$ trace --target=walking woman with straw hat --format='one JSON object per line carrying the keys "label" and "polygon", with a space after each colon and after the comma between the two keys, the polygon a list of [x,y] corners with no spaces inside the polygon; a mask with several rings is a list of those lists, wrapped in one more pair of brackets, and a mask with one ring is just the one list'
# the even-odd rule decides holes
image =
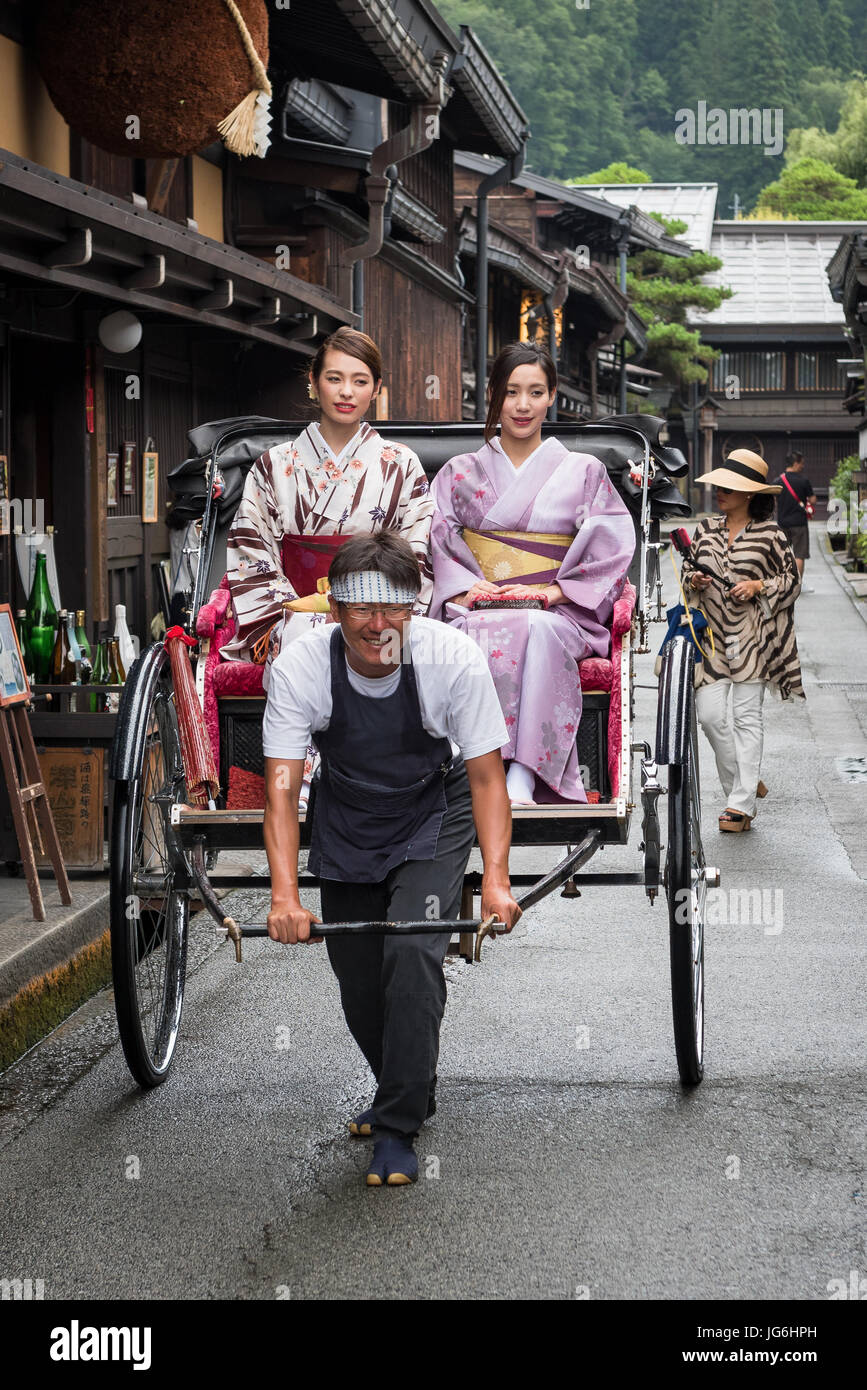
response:
{"label": "walking woman with straw hat", "polygon": [[[712,747],[727,804],[719,818],[720,831],[737,833],[749,830],[756,813],[756,799],[768,793],[760,778],[763,737],[763,700],[768,686],[783,700],[804,698],[792,609],[801,584],[788,539],[773,518],[773,497],[781,488],[768,484],[768,466],[758,454],[743,448],[730,453],[722,465],[695,480],[715,485],[718,515],[700,521],[683,568],[684,583],[702,595],[702,605],[714,634],[713,650],[705,652],[696,697],[697,717]],[[697,569],[699,564],[714,572],[715,578]]]}

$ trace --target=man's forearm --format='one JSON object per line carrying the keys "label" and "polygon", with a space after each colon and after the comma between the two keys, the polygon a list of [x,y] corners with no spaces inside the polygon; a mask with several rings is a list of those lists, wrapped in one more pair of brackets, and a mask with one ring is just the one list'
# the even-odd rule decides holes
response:
{"label": "man's forearm", "polygon": [[282,796],[276,806],[269,803],[266,807],[264,819],[264,842],[271,873],[271,885],[272,901],[299,901],[298,873],[298,862],[300,835],[297,808],[297,800],[293,803],[291,796]]}
{"label": "man's forearm", "polygon": [[490,881],[506,885],[509,881],[508,863],[511,840],[511,812],[510,803],[497,782],[471,785],[472,806],[479,844],[483,860],[484,877]]}

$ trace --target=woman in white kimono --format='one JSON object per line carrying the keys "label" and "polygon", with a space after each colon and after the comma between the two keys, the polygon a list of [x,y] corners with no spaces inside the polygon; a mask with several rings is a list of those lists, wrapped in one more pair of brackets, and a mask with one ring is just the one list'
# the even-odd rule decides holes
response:
{"label": "woman in white kimono", "polygon": [[[575,742],[582,706],[578,661],[590,656],[609,657],[612,606],[622,592],[636,540],[631,515],[610,481],[605,466],[594,457],[569,450],[553,436],[542,442],[541,429],[558,384],[555,366],[546,350],[524,343],[502,349],[492,366],[484,446],[479,451],[454,457],[439,472],[432,487],[436,510],[431,532],[435,584],[430,616],[458,625],[481,645],[489,662],[510,736],[502,754],[510,764],[506,780],[513,805],[533,805],[539,794],[555,801],[586,802]],[[528,589],[545,600],[548,607],[473,610],[473,600],[526,598]]]}
{"label": "woman in white kimono", "polygon": [[363,419],[381,388],[382,362],[378,346],[365,334],[343,326],[321,344],[310,367],[308,393],[320,405],[320,422],[310,424],[296,437],[263,453],[252,467],[227,541],[227,572],[236,618],[236,636],[220,650],[222,659],[264,662],[263,685],[267,689],[271,660],[281,647],[317,624],[331,621],[322,585],[335,551],[351,537],[388,528],[402,533],[418,557],[423,582],[416,611],[426,614],[431,592],[429,534],[433,505],[424,471],[414,451],[383,438]]}

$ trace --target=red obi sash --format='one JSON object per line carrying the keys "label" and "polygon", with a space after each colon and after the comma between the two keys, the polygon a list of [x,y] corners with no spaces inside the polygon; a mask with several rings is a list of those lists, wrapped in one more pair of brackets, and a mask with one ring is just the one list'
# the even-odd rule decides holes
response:
{"label": "red obi sash", "polygon": [[283,571],[299,598],[316,593],[318,580],[326,576],[332,559],[342,545],[352,537],[351,533],[329,534],[318,533],[314,536],[286,534],[282,540],[282,561]]}

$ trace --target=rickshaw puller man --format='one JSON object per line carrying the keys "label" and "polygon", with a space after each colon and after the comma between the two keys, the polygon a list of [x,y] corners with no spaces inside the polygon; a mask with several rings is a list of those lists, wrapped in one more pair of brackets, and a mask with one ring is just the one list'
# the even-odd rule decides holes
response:
{"label": "rickshaw puller man", "polygon": [[[421,585],[418,561],[408,542],[392,531],[346,541],[329,567],[331,625],[311,630],[274,660],[263,726],[266,786],[264,837],[273,882],[268,936],[287,945],[316,940],[310,925],[320,921],[412,921],[432,917],[453,920],[459,917],[463,880],[476,832],[483,859],[481,916],[495,914],[509,931],[520,916],[507,876],[512,816],[501,753],[509,735],[484,655],[464,633],[411,613]],[[366,1185],[399,1185],[416,1180],[419,1166],[413,1145],[420,1126],[433,1110],[440,1028],[446,997],[443,963],[451,933],[328,938],[327,947],[348,1025],[378,1082],[373,1105],[349,1126],[354,1133],[374,1133],[375,1145]],[[307,746],[312,742],[321,753],[322,769],[315,805],[308,869],[321,881],[322,919],[301,906],[298,887],[298,801]]]}

